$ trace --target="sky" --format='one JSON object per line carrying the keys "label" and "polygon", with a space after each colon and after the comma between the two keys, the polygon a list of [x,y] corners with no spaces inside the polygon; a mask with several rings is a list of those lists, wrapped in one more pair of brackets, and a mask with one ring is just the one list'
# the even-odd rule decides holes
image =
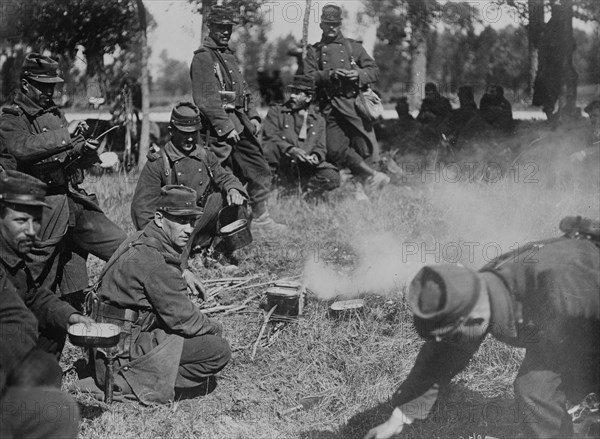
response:
{"label": "sky", "polygon": [[[162,50],[167,50],[169,58],[191,62],[194,50],[200,47],[201,15],[193,12],[193,8],[187,0],[144,0],[145,5],[157,23],[156,29],[149,34],[149,43],[152,49],[150,64],[151,71],[155,77],[161,62],[159,57]],[[371,20],[357,25],[357,13],[363,9],[362,0],[312,0],[311,14],[309,26],[309,42],[317,42],[320,38],[319,19],[322,7],[326,4],[333,3],[342,6],[347,15],[343,25],[343,34],[349,37],[363,39],[366,50],[371,53],[376,37],[376,23]],[[302,35],[302,22],[306,0],[265,0],[259,12],[271,25],[269,39],[273,40],[291,33],[299,42]],[[480,16],[484,24],[489,24],[497,28],[511,24],[516,25],[521,24],[511,8],[505,7],[498,9],[491,0],[472,0],[471,3],[478,8]],[[444,17],[451,17],[454,12],[452,1],[447,1],[442,11]],[[576,27],[589,28],[581,23],[574,22]]]}

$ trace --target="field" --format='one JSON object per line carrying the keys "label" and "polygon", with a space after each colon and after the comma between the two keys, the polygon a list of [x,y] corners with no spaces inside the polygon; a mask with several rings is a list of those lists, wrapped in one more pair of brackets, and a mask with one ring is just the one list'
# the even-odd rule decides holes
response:
{"label": "field", "polygon": [[[249,285],[289,276],[301,276],[310,291],[304,319],[285,325],[266,347],[259,347],[254,361],[250,355],[265,313],[258,305],[266,287],[248,288],[219,296],[222,304],[238,303],[257,294],[245,310],[225,316],[216,314],[225,326],[225,334],[234,352],[232,361],[217,378],[217,387],[209,394],[150,408],[134,403],[115,403],[110,407],[85,394],[75,395],[82,411],[81,438],[279,438],[330,439],[361,438],[368,429],[385,420],[393,410],[386,401],[409,372],[421,343],[412,327],[412,319],[404,297],[410,277],[425,263],[451,262],[477,268],[501,252],[512,250],[528,241],[559,235],[558,223],[564,215],[599,216],[597,164],[572,163],[566,158],[571,145],[563,145],[564,138],[536,128],[520,140],[527,145],[541,134],[547,145],[538,155],[526,150],[515,163],[488,160],[494,154],[482,147],[475,153],[435,167],[425,159],[400,160],[406,175],[371,198],[369,203],[354,201],[349,182],[325,203],[308,204],[297,197],[274,197],[271,203],[272,216],[289,227],[287,232],[268,236],[255,232],[253,244],[239,252],[242,275],[258,275]],[[406,438],[515,437],[522,421],[512,398],[512,382],[524,353],[488,338],[467,370],[456,377],[428,420],[407,428],[401,436]],[[109,175],[91,178],[86,187],[97,194],[108,216],[130,231],[129,204],[135,185],[135,175]],[[328,307],[334,297],[365,297],[366,311],[341,320],[330,317]],[[282,417],[279,412],[297,405],[301,397],[320,396],[314,406]],[[214,278],[218,273],[194,263],[200,278]],[[65,356],[69,363],[82,354],[71,346]],[[492,162],[500,178],[485,178]],[[102,264],[92,260],[92,275],[97,275]],[[476,162],[474,179],[466,172]],[[65,385],[74,379],[74,372],[68,373]]]}

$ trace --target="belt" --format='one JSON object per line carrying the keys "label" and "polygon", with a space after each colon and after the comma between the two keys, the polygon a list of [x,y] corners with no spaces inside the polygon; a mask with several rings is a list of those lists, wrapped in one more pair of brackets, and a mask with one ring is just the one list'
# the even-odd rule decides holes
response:
{"label": "belt", "polygon": [[137,321],[139,317],[139,312],[130,309],[124,308],[119,308],[109,304],[100,302],[98,304],[98,317],[110,318],[116,320],[127,321],[133,323]]}

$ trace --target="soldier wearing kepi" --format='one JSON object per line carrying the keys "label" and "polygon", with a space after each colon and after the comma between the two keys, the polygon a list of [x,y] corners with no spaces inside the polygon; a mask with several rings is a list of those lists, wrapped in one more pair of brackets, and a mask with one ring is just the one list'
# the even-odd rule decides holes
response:
{"label": "soldier wearing kepi", "polygon": [[313,104],[313,99],[315,88],[314,78],[307,75],[296,75],[289,86],[290,98],[286,103],[270,107],[264,124],[263,143],[265,154],[270,165],[277,173],[284,184],[293,187],[297,187],[299,181],[302,189],[310,196],[320,196],[326,191],[332,190],[339,186],[340,182],[339,172],[336,168],[325,160],[327,154],[326,137],[326,122]]}
{"label": "soldier wearing kepi", "polygon": [[[205,316],[188,298],[186,284],[182,277],[181,255],[193,232],[193,225],[203,210],[197,206],[197,193],[187,186],[167,185],[161,189],[153,221],[122,244],[103,269],[97,294],[98,301],[92,314],[99,321],[120,325],[124,334],[118,346],[115,383],[124,394],[132,393],[144,403],[173,401],[175,389],[188,389],[200,386],[210,377],[225,367],[232,355],[227,341],[221,337],[222,327],[219,322]],[[104,386],[104,364],[102,351],[97,351],[95,355],[96,377],[100,386]]]}
{"label": "soldier wearing kepi", "polygon": [[570,438],[574,434],[572,420],[565,407],[567,400],[577,403],[590,393],[598,393],[600,387],[598,369],[600,349],[597,339],[600,327],[600,231],[597,223],[594,231],[590,228],[573,233],[569,236],[535,243],[518,251],[501,256],[477,272],[459,266],[447,265],[424,267],[410,284],[409,299],[417,332],[428,340],[421,349],[411,372],[392,397],[395,409],[388,421],[369,431],[365,439],[389,438],[401,432],[404,425],[428,416],[441,388],[468,365],[487,333],[512,346],[526,348],[526,354],[513,385],[525,438]]}
{"label": "soldier wearing kepi", "polygon": [[78,186],[83,180],[83,169],[92,165],[98,158],[94,144],[85,140],[82,134],[83,126],[79,121],[68,122],[52,100],[55,84],[64,82],[57,73],[58,63],[48,57],[30,52],[25,58],[21,78],[21,88],[16,93],[10,106],[3,108],[0,120],[0,142],[16,160],[18,170],[33,176],[48,184],[48,189],[45,201],[51,208],[44,216],[39,241],[32,251],[32,262],[28,265],[36,282],[54,289],[60,284],[62,295],[80,291],[89,286],[85,263],[88,252],[106,261],[126,236],[125,232],[106,217],[98,205],[94,195],[89,195]]}
{"label": "soldier wearing kepi", "polygon": [[328,152],[327,161],[337,166],[349,168],[354,175],[368,178],[369,185],[375,189],[384,186],[391,180],[384,173],[374,170],[366,161],[376,165],[379,160],[379,148],[371,122],[363,119],[358,115],[355,106],[355,99],[361,89],[378,80],[379,76],[379,69],[360,43],[344,37],[341,31],[342,21],[342,9],[335,5],[324,5],[320,25],[323,32],[321,41],[308,47],[305,64],[305,74],[312,76],[315,80],[317,89],[317,98],[327,123],[326,135]]}
{"label": "soldier wearing kepi", "polygon": [[210,148],[217,156],[222,164],[232,170],[242,183],[247,184],[254,226],[264,227],[268,229],[281,229],[283,226],[274,222],[267,209],[267,203],[270,192],[270,170],[258,138],[262,125],[250,92],[238,66],[234,55],[228,45],[235,22],[233,10],[215,5],[211,10],[208,20],[209,34],[204,41],[201,48],[195,51],[190,70],[193,99],[210,124],[209,131],[214,140],[210,143]]}
{"label": "soldier wearing kepi", "polygon": [[[204,212],[194,227],[194,231],[183,254],[183,264],[187,268],[187,258],[191,251],[209,247],[215,238],[218,212],[226,205],[243,205],[248,196],[239,180],[228,170],[224,169],[213,152],[207,149],[200,137],[201,123],[199,109],[192,103],[184,102],[178,104],[173,108],[169,125],[170,141],[161,149],[159,154],[151,154],[140,175],[132,201],[131,209],[132,219],[137,230],[141,230],[154,218],[162,187],[168,184],[178,184],[193,188],[197,194],[196,205],[203,208]],[[222,267],[231,266],[222,263]],[[186,276],[192,275],[186,272]]]}
{"label": "soldier wearing kepi", "polygon": [[[10,170],[0,174],[0,383],[0,438],[46,438],[50,437],[77,438],[79,414],[76,402],[68,395],[60,391],[62,370],[53,356],[38,349],[38,327],[50,326],[54,321],[66,326],[67,320],[74,322],[79,319],[69,319],[73,310],[49,291],[30,290],[26,285],[22,285],[27,270],[23,263],[39,229],[44,203],[44,184],[27,175]],[[45,416],[40,410],[51,408],[53,416]],[[92,320],[81,317],[83,322]]]}
{"label": "soldier wearing kepi", "polygon": [[53,340],[65,338],[68,325],[76,323],[92,323],[92,319],[81,314],[69,304],[61,300],[47,288],[36,285],[29,267],[31,251],[35,248],[37,236],[40,230],[44,214],[50,214],[50,210],[44,201],[46,190],[45,184],[29,175],[9,170],[0,175],[0,275],[13,285],[25,303],[38,319],[40,329],[38,346],[50,353],[61,354],[54,350]]}

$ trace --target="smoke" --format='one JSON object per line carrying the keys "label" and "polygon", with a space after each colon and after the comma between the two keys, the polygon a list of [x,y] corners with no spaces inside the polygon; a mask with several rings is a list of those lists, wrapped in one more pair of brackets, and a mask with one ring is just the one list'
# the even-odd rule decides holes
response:
{"label": "smoke", "polygon": [[[572,162],[568,156],[582,147],[582,143],[572,131],[550,133],[526,132],[510,140],[513,144],[520,142],[528,147],[517,159],[500,161],[496,153],[492,158],[479,150],[479,156],[470,155],[456,161],[451,165],[441,163],[440,168],[420,169],[415,178],[418,184],[407,187],[390,187],[366,209],[350,205],[339,208],[340,226],[348,231],[345,243],[352,249],[355,263],[351,272],[333,263],[314,259],[307,260],[304,271],[305,285],[321,299],[349,298],[367,294],[390,295],[399,294],[421,267],[428,264],[460,264],[476,270],[503,253],[519,249],[529,242],[561,235],[557,225],[564,216],[579,215],[598,218],[600,213],[598,165]],[[475,162],[475,179],[467,172],[472,170]],[[486,175],[486,166],[496,173]],[[531,138],[542,139],[532,146]]]}

